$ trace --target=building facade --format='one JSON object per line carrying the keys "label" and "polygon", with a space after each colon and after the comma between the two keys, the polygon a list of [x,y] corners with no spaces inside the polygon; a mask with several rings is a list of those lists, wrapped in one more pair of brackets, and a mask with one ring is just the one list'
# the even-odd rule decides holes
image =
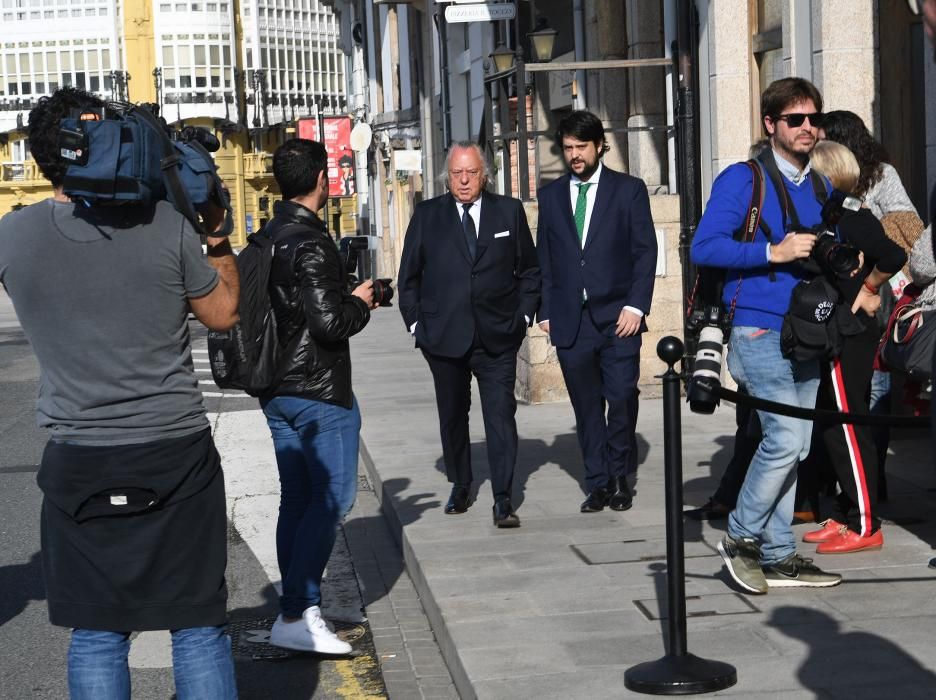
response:
{"label": "building facade", "polygon": [[[494,188],[525,198],[532,225],[536,218],[535,187],[560,175],[565,170],[551,136],[557,121],[575,107],[597,112],[609,131],[610,152],[604,162],[648,182],[661,251],[656,291],[643,352],[643,389],[653,391],[662,366],[654,354],[657,338],[682,334],[684,312],[676,142],[674,129],[678,98],[671,54],[678,12],[687,3],[692,11],[693,91],[698,148],[692,157],[703,203],[717,174],[731,163],[746,159],[750,145],[763,136],[759,108],[759,93],[775,78],[797,75],[814,81],[825,97],[827,109],[849,109],[859,114],[886,148],[925,220],[929,220],[925,194],[936,181],[936,80],[919,18],[910,14],[905,0],[516,0],[515,20],[444,22],[454,0],[355,0],[364,28],[369,119],[375,134],[368,175],[374,191],[369,231],[378,238],[382,271],[388,275],[396,273],[405,228],[416,202],[444,191],[445,141],[471,139],[485,145],[494,174]],[[563,394],[553,351],[534,328],[523,349],[517,394],[531,401],[550,400]],[[575,70],[554,70],[535,61],[530,34],[545,27],[557,29],[551,64],[578,62]],[[417,149],[422,171],[418,176],[394,166],[400,152],[409,165]],[[501,74],[495,66],[496,53],[513,54],[515,67]],[[518,93],[524,97],[526,128],[521,136]],[[523,59],[525,78],[518,78],[516,58]],[[611,68],[581,62],[618,62]]]}
{"label": "building facade", "polygon": [[332,5],[321,0],[174,0],[63,2],[56,0],[0,0],[0,179],[0,213],[48,197],[48,186],[31,162],[24,128],[29,111],[41,96],[70,84],[109,100],[154,103],[171,126],[198,125],[216,132],[222,145],[214,157],[232,194],[236,226],[233,240],[238,246],[269,217],[277,191],[272,177],[270,153],[286,138],[294,134],[296,120],[320,114],[341,114],[347,109],[348,52],[341,42],[340,20]]}

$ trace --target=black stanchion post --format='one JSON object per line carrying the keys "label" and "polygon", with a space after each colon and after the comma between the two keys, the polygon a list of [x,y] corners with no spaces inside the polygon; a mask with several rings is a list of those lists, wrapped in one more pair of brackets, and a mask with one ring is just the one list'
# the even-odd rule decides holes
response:
{"label": "black stanchion post", "polygon": [[640,664],[625,671],[625,686],[632,691],[658,695],[679,695],[717,691],[734,685],[737,681],[736,669],[729,664],[700,658],[687,652],[683,532],[681,418],[680,377],[673,367],[683,357],[684,345],[678,338],[670,336],[660,339],[657,348],[658,355],[669,367],[663,378],[665,489],[667,549],[668,623],[667,655],[657,660]]}

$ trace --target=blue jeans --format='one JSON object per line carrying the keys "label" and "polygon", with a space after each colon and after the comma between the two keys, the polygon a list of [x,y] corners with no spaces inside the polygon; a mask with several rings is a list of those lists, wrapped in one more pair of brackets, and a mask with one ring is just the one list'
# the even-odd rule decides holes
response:
{"label": "blue jeans", "polygon": [[[774,564],[795,552],[795,541],[791,526],[793,514],[798,463],[808,455],[811,440],[812,422],[758,410],[762,431],[762,438],[751,462],[734,510],[729,517],[728,533],[732,538],[747,537],[759,539],[762,549],[762,564]],[[781,352],[779,331],[749,327],[732,328],[728,357],[728,368],[735,381],[754,397],[809,409],[815,408],[819,379],[819,361],[798,362],[784,358]]]}
{"label": "blue jeans", "polygon": [[[199,700],[203,698],[216,698],[220,700],[236,700],[237,694],[230,639],[224,626],[187,628],[172,631],[172,651],[176,696],[180,700]],[[71,700],[130,700],[131,687],[128,657],[130,646],[129,633],[74,629],[68,655],[68,682]]]}
{"label": "blue jeans", "polygon": [[261,403],[272,434],[281,484],[281,495],[276,537],[278,563],[282,581],[281,612],[284,617],[300,617],[304,609],[321,604],[321,580],[335,542],[338,524],[351,509],[356,495],[359,439],[361,420],[356,398],[350,409],[323,402],[292,396],[278,396]]}

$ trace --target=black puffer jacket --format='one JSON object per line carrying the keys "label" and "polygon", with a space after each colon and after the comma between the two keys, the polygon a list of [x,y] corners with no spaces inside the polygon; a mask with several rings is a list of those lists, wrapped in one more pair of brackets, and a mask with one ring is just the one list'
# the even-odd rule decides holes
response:
{"label": "black puffer jacket", "polygon": [[285,350],[280,366],[282,380],[266,398],[282,395],[298,396],[350,408],[352,404],[351,364],[348,339],[363,329],[369,321],[370,313],[366,303],[348,291],[347,276],[334,241],[328,236],[320,219],[309,209],[290,201],[279,201],[274,204],[274,217],[264,230],[277,242],[271,272],[270,284],[271,304],[276,316],[280,345]]}

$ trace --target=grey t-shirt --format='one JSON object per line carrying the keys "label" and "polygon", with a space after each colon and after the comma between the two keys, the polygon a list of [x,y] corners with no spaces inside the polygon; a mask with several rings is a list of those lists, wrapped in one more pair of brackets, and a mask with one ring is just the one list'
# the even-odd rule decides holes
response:
{"label": "grey t-shirt", "polygon": [[79,205],[49,199],[0,218],[0,280],[8,292],[22,326],[40,363],[40,386],[37,409],[39,426],[52,429],[54,439],[91,444],[131,444],[176,437],[209,427],[194,371],[187,321],[188,299],[206,295],[218,284],[218,275],[203,257],[200,241],[190,224],[168,202],[159,202],[153,210],[123,207],[87,209]]}

